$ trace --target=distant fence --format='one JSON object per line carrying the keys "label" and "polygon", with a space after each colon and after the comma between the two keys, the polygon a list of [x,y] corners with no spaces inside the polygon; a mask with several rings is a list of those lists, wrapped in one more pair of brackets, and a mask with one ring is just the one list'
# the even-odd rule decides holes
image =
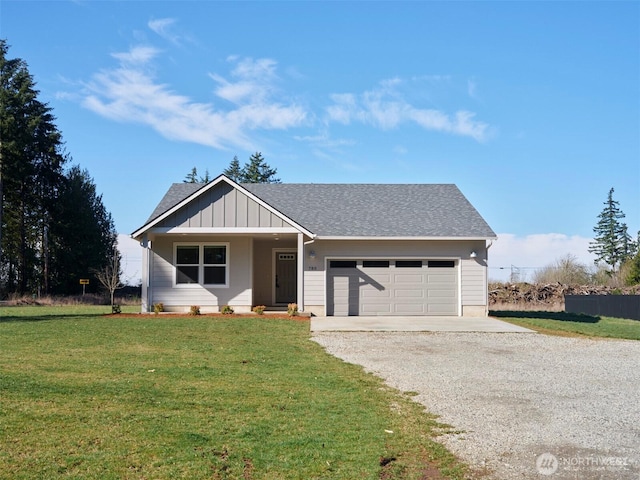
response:
{"label": "distant fence", "polygon": [[565,311],[569,313],[583,313],[588,315],[613,317],[640,320],[640,295],[565,295]]}

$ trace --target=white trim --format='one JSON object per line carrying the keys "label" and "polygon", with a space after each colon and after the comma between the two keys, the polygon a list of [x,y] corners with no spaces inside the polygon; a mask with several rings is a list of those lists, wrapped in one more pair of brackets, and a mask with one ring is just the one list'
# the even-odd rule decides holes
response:
{"label": "white trim", "polygon": [[298,254],[297,261],[297,282],[296,291],[297,289],[296,301],[299,311],[304,311],[304,266],[306,262],[306,254],[304,246],[304,241],[303,234],[299,232],[298,236],[297,247]]}
{"label": "white trim", "polygon": [[[137,238],[168,217],[184,206],[188,204],[207,191],[224,181],[254,201],[285,222],[293,225],[294,234],[300,232],[312,238],[316,236],[315,235],[285,215],[280,212],[240,185],[223,174],[221,174],[211,182],[204,185],[193,193],[178,203],[131,234],[132,238]],[[195,229],[187,229],[191,231]]]}
{"label": "white trim", "polygon": [[217,234],[215,235],[236,234],[297,234],[301,232],[291,227],[266,227],[262,228],[256,227],[156,227],[148,229],[148,233],[159,234],[178,234],[183,235],[187,234],[200,235]]}
{"label": "white trim", "polygon": [[456,266],[457,266],[457,283],[458,293],[457,291],[458,297],[458,316],[462,316],[462,287],[462,258],[458,258]]}
{"label": "white trim", "polygon": [[[172,263],[173,271],[172,286],[179,289],[190,288],[202,288],[209,289],[229,288],[230,266],[230,242],[173,242],[172,248],[173,250],[173,256]],[[199,250],[198,278],[203,282],[193,283],[177,283],[177,246],[197,246]],[[204,247],[208,246],[221,246],[225,247],[225,264],[216,265],[225,267],[225,284],[204,284],[204,269],[206,265],[204,263]]]}

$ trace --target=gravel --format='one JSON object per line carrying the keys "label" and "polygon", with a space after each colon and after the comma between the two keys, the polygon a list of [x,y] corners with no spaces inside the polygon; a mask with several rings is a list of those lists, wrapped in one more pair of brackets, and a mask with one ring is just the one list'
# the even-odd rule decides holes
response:
{"label": "gravel", "polygon": [[477,472],[493,479],[640,479],[640,341],[632,341],[558,337],[538,334],[453,333],[321,332],[312,337],[330,353],[348,362],[361,365],[367,370],[383,378],[387,384],[404,392],[418,392],[414,399],[459,432],[441,437],[443,443]]}

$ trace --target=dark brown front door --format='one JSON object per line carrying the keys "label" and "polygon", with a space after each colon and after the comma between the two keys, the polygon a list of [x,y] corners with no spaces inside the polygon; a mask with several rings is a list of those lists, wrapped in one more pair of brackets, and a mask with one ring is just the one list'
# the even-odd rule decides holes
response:
{"label": "dark brown front door", "polygon": [[276,276],[275,300],[276,304],[286,304],[296,302],[297,278],[297,252],[289,252],[275,251],[276,258],[275,263]]}

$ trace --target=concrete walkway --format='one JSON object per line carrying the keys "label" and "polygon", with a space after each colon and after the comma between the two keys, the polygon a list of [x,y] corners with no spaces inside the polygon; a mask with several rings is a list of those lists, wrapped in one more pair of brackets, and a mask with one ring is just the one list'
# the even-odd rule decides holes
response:
{"label": "concrete walkway", "polygon": [[311,317],[311,324],[310,328],[311,332],[330,331],[411,331],[422,332],[426,331],[453,332],[482,332],[505,333],[536,333],[532,330],[489,317],[450,317],[428,316],[352,316],[350,317]]}

